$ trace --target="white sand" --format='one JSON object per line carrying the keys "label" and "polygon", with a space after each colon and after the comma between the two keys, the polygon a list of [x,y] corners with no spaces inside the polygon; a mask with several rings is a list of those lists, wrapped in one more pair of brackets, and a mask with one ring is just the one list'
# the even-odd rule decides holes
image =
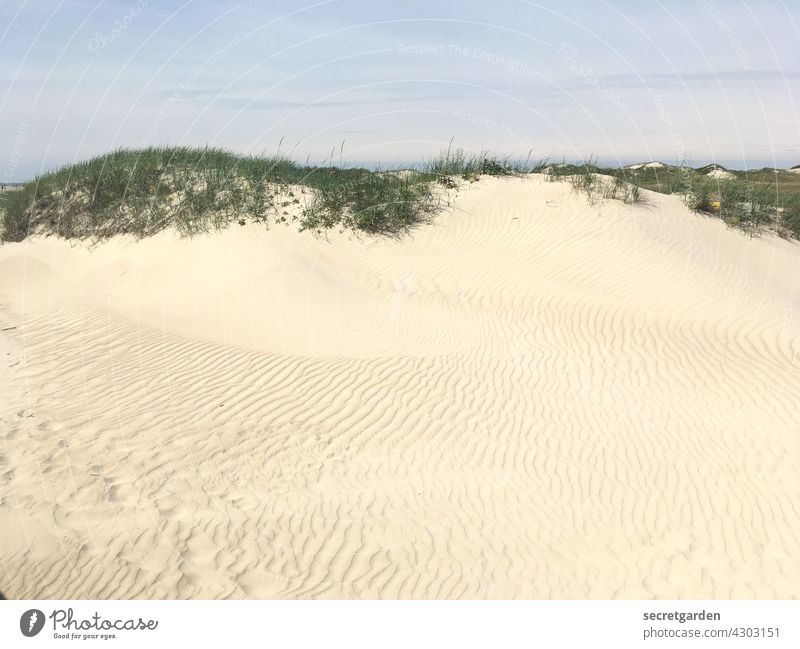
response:
{"label": "white sand", "polygon": [[635,170],[645,168],[664,168],[668,167],[664,163],[656,161],[651,161],[651,162],[626,165],[625,169]]}
{"label": "white sand", "polygon": [[708,177],[716,179],[725,180],[735,178],[735,174],[721,168],[717,168],[710,171],[706,174]]}
{"label": "white sand", "polygon": [[138,243],[120,238],[93,248],[52,238],[0,246],[0,329],[0,338],[0,589],[10,597],[262,597],[793,598],[800,590],[800,245],[768,236],[754,240],[686,210],[678,198],[645,192],[649,205],[633,207],[614,202],[591,208],[565,184],[534,177],[524,180],[485,179],[461,191],[454,210],[402,241],[332,236],[330,243],[284,227],[239,226],[188,241],[168,232]]}

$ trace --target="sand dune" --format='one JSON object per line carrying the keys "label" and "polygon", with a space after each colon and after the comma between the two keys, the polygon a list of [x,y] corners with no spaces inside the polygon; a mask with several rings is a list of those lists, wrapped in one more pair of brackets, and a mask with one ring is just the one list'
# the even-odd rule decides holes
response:
{"label": "sand dune", "polygon": [[169,232],[138,242],[120,238],[94,247],[51,238],[0,246],[0,329],[0,378],[0,588],[8,597],[701,598],[799,597],[800,581],[800,245],[771,237],[752,239],[687,210],[678,198],[646,192],[646,207],[612,202],[591,208],[565,184],[534,179],[483,179],[460,192],[451,210],[403,241],[335,235],[327,241],[283,227],[239,226],[189,240]]}

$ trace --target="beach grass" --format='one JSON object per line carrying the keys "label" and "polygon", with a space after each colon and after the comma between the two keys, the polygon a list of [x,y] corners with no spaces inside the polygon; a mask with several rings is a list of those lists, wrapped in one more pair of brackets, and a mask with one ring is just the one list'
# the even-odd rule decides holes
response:
{"label": "beach grass", "polygon": [[[669,165],[614,168],[598,166],[596,159],[590,158],[584,163],[562,163],[548,166],[544,171],[550,181],[569,181],[575,191],[586,195],[591,205],[609,197],[628,203],[638,203],[643,201],[642,189],[681,196],[688,207],[696,212],[718,217],[733,227],[755,236],[767,231],[773,231],[785,238],[800,238],[800,174],[766,168],[753,171],[724,170],[716,164],[694,169],[684,160],[675,165]],[[723,172],[721,176],[708,175],[715,170]]]}
{"label": "beach grass", "polygon": [[387,170],[340,166],[300,164],[284,156],[247,156],[216,148],[166,147],[122,149],[39,176],[17,191],[0,193],[0,241],[19,241],[35,231],[70,238],[104,238],[119,234],[145,237],[171,226],[188,235],[229,226],[233,222],[296,223],[299,228],[320,234],[335,229],[375,235],[401,236],[419,224],[430,220],[448,201],[461,182],[476,182],[483,176],[515,177],[540,172],[553,182],[569,182],[574,191],[585,194],[591,204],[610,199],[632,204],[643,202],[642,188],[682,196],[690,209],[722,218],[727,224],[755,235],[769,229],[787,238],[800,238],[800,175],[769,169],[746,172],[725,170],[722,178],[708,175],[716,166],[694,169],[685,160],[675,165],[612,168],[599,166],[595,158],[576,163],[502,157],[485,150],[469,151],[451,144],[415,169]]}
{"label": "beach grass", "polygon": [[539,171],[546,166],[546,160],[533,161],[530,152],[526,159],[519,159],[508,156],[498,156],[486,150],[475,152],[467,151],[461,147],[453,147],[451,143],[448,147],[432,158],[425,160],[422,169],[427,174],[439,177],[460,177],[465,180],[475,180],[483,175],[494,176],[507,176],[522,175]]}
{"label": "beach grass", "polygon": [[424,219],[438,207],[438,199],[426,173],[395,174],[357,168],[301,165],[284,157],[241,156],[218,148],[165,147],[136,150],[123,149],[37,177],[20,191],[4,195],[2,222],[4,240],[17,242],[36,230],[71,238],[106,237],[121,234],[147,236],[172,225],[188,235],[247,219],[265,223],[296,220],[300,228],[318,231],[334,228],[348,228],[374,234],[400,234]]}
{"label": "beach grass", "polygon": [[729,225],[755,235],[767,230],[773,230],[782,236],[800,238],[800,218],[797,213],[800,200],[800,174],[766,168],[753,171],[725,170],[723,177],[711,177],[708,172],[720,167],[711,165],[695,169],[684,162],[677,165],[660,168],[644,168],[626,171],[629,180],[640,187],[661,193],[681,195],[692,210],[722,218]]}

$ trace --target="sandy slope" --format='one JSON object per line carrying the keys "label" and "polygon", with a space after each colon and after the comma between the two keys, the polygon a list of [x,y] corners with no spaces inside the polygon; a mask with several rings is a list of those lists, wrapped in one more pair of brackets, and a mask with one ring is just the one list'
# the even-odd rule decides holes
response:
{"label": "sandy slope", "polygon": [[611,203],[592,209],[565,184],[531,180],[483,180],[460,193],[454,210],[402,242],[335,236],[328,242],[285,228],[238,227],[188,241],[168,232],[138,243],[119,239],[93,248],[48,238],[0,247],[0,329],[0,341],[0,588],[10,597],[670,597],[799,597],[800,579],[800,246],[771,237],[754,240],[687,211],[677,198],[647,193],[647,208]]}

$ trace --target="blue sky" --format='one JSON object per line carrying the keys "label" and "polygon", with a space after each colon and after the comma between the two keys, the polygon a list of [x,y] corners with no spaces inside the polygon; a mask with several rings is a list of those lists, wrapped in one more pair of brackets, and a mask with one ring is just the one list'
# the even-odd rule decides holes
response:
{"label": "blue sky", "polygon": [[470,149],[488,148],[502,153],[573,159],[593,155],[610,164],[652,159],[714,161],[737,167],[800,165],[800,8],[795,1],[724,0],[569,2],[507,0],[456,3],[437,0],[385,3],[349,0],[319,2],[168,0],[67,0],[47,2],[4,0],[0,22],[0,150],[5,180],[24,180],[41,171],[116,148],[161,144],[217,145],[251,153],[284,151],[301,160],[326,158],[333,148],[346,161],[409,161],[433,154],[452,139]]}

